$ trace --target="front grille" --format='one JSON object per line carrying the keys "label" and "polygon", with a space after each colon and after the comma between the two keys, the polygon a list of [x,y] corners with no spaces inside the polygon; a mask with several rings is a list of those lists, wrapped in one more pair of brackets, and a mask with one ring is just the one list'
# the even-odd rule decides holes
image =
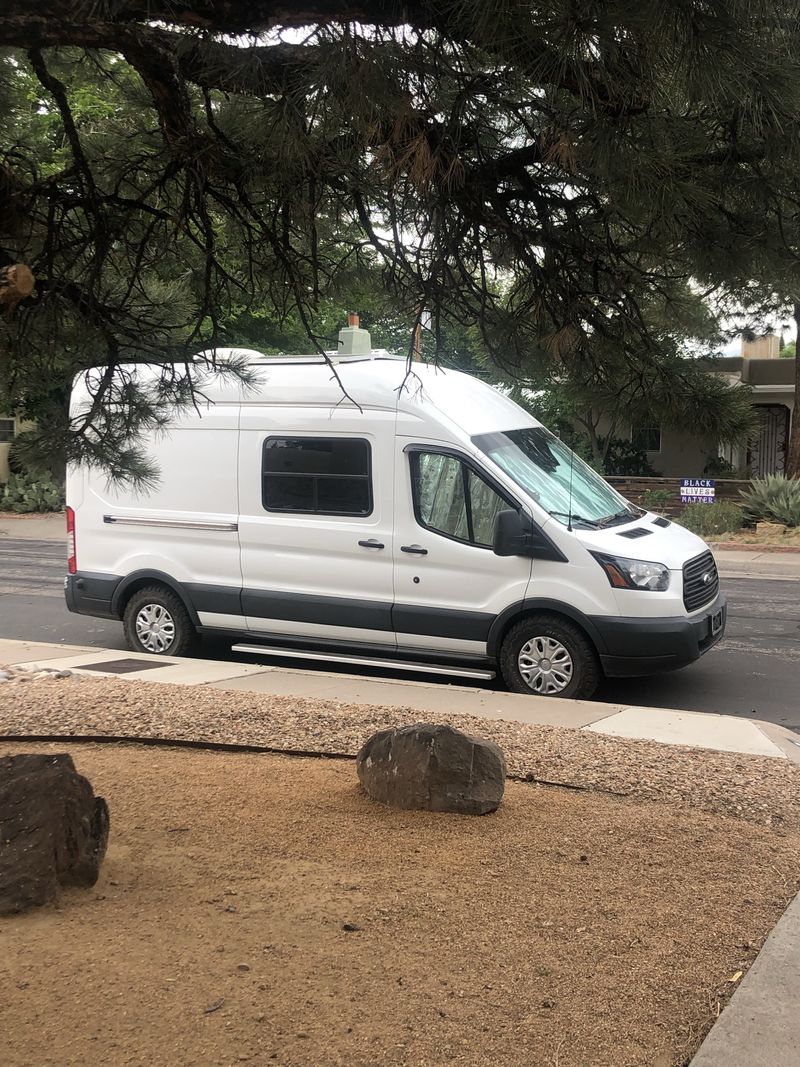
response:
{"label": "front grille", "polygon": [[719,578],[714,558],[709,550],[687,562],[683,568],[684,585],[683,590],[683,598],[685,606],[688,611],[694,611],[713,601],[717,595],[719,587]]}

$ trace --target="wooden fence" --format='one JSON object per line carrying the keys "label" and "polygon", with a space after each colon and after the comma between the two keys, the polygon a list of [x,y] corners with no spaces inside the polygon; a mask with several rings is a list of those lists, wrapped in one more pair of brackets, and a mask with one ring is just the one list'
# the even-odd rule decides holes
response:
{"label": "wooden fence", "polygon": [[[627,499],[636,504],[642,505],[644,495],[649,491],[669,492],[670,496],[670,503],[660,504],[656,507],[651,504],[650,509],[676,518],[686,506],[681,503],[680,478],[610,476],[605,479]],[[715,483],[715,500],[725,500],[739,503],[741,491],[750,486],[749,480],[737,479],[713,479]]]}

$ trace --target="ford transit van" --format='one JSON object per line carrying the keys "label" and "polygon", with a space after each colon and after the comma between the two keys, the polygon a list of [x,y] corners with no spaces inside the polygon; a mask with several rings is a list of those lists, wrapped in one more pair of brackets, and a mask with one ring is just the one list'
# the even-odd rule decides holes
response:
{"label": "ford transit van", "polygon": [[[176,413],[171,425],[145,442],[161,471],[157,487],[148,493],[115,488],[101,472],[77,465],[67,472],[69,555],[65,592],[70,611],[121,621],[131,649],[171,657],[189,653],[200,633],[226,634],[251,655],[291,656],[483,678],[499,675],[513,692],[587,698],[603,676],[643,675],[686,666],[712,648],[725,634],[726,608],[713,556],[701,539],[679,525],[630,504],[538,421],[499,391],[467,374],[414,363],[371,349],[367,332],[355,326],[342,331],[333,367],[321,356],[276,358],[245,352],[256,384],[247,387],[198,363],[203,403]],[[76,415],[90,402],[83,378],[76,380],[71,407]],[[158,379],[160,367],[127,367],[144,384]]]}

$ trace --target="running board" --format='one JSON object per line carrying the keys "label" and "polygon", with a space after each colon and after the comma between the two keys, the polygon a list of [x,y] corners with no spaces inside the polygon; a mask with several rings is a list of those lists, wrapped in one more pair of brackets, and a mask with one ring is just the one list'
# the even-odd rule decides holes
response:
{"label": "running board", "polygon": [[307,650],[300,650],[269,646],[237,644],[232,646],[232,651],[252,655],[262,655],[272,657],[291,658],[383,668],[389,670],[452,676],[480,680],[491,680],[495,678],[495,671],[449,665],[439,666],[410,661],[390,660]]}

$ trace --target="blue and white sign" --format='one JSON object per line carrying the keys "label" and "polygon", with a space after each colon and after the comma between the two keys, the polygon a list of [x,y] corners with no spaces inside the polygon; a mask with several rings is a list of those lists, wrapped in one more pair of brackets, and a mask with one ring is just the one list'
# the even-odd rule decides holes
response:
{"label": "blue and white sign", "polygon": [[681,479],[680,491],[682,503],[687,504],[700,503],[711,504],[715,502],[715,483],[714,479],[698,478]]}

